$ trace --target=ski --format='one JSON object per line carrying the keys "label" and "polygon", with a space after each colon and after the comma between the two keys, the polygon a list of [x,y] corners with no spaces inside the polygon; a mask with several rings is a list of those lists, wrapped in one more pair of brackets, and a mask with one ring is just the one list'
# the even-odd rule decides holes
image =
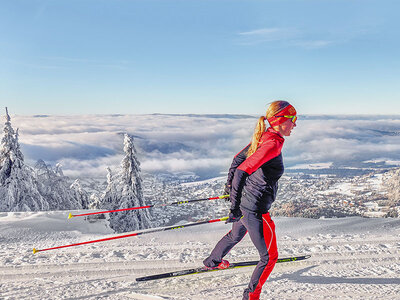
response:
{"label": "ski", "polygon": [[[203,267],[172,272],[142,277],[136,278],[136,281],[147,281],[175,277],[187,275],[191,275],[209,272],[216,271],[220,271],[230,269],[234,269],[244,267],[253,266],[257,265],[259,261],[248,261],[244,262],[231,263],[227,269],[213,269],[211,270],[203,269]],[[278,259],[277,263],[290,262],[299,261],[307,259],[311,257],[311,255],[303,255],[305,256],[300,256],[284,258]]]}

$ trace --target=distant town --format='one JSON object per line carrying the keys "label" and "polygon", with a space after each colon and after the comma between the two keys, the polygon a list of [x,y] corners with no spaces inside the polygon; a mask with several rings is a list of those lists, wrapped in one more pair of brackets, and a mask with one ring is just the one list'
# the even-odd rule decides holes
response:
{"label": "distant town", "polygon": [[[287,173],[280,179],[278,196],[270,212],[276,216],[318,218],[330,218],[351,216],[374,217],[399,217],[400,211],[399,188],[400,168],[391,170],[377,170],[368,174],[353,176],[341,176],[337,174],[317,174]],[[160,202],[168,202],[221,195],[226,178],[222,177],[197,182],[189,176],[170,176],[166,175],[161,178],[148,175],[144,177],[144,193],[146,201],[153,203]],[[182,219],[194,220],[223,216],[229,211],[229,202],[222,200],[213,200],[206,203],[190,204],[186,206],[163,208],[163,212],[169,216],[169,223],[173,224]]]}

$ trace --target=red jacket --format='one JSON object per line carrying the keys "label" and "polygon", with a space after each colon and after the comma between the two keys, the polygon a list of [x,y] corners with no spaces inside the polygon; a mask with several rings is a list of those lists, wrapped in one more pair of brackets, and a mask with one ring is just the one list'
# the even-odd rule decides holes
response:
{"label": "red jacket", "polygon": [[282,159],[281,150],[285,139],[276,131],[269,127],[266,132],[262,135],[258,149],[247,159],[246,154],[250,145],[247,146],[235,156],[229,170],[227,184],[231,186],[230,198],[232,204],[231,209],[237,209],[239,208],[252,212],[265,214],[269,210],[273,201],[275,200],[278,187],[277,183],[284,171],[283,161]]}

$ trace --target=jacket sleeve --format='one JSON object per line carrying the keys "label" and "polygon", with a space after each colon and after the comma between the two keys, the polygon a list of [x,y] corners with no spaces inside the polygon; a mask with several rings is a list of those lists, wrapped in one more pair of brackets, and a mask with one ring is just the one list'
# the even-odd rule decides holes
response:
{"label": "jacket sleeve", "polygon": [[283,144],[280,143],[276,140],[268,140],[261,144],[261,146],[249,157],[242,162],[235,170],[232,182],[231,193],[230,192],[231,208],[233,210],[238,209],[240,205],[242,195],[242,191],[246,181],[247,177],[253,173],[265,163],[274,158],[280,155]]}
{"label": "jacket sleeve", "polygon": [[237,168],[245,172],[249,175],[253,173],[265,163],[278,156],[281,154],[283,143],[280,143],[278,140],[272,139],[264,142],[260,146],[256,151],[241,164]]}
{"label": "jacket sleeve", "polygon": [[239,209],[241,201],[242,191],[247,178],[249,174],[248,174],[242,170],[238,169],[236,169],[233,179],[232,184],[230,196],[231,206],[231,210],[235,210]]}
{"label": "jacket sleeve", "polygon": [[236,155],[233,160],[230,168],[228,172],[227,184],[228,186],[232,186],[232,182],[234,175],[235,172],[238,166],[242,164],[246,159],[246,154],[250,146],[250,144],[249,144],[237,154]]}

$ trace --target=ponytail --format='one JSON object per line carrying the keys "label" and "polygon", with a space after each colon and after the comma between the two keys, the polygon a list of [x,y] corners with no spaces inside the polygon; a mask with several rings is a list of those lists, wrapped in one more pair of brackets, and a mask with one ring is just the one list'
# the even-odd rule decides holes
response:
{"label": "ponytail", "polygon": [[258,120],[257,124],[254,131],[252,139],[251,144],[246,154],[247,156],[248,157],[252,155],[257,149],[259,145],[262,134],[266,131],[266,128],[265,121],[274,116],[285,108],[291,104],[288,101],[278,100],[271,103],[270,104],[266,112],[266,116],[261,116]]}
{"label": "ponytail", "polygon": [[265,122],[266,118],[265,116],[261,116],[258,120],[257,124],[254,131],[252,139],[251,144],[247,152],[247,157],[251,156],[257,149],[262,135],[266,130],[266,127]]}

